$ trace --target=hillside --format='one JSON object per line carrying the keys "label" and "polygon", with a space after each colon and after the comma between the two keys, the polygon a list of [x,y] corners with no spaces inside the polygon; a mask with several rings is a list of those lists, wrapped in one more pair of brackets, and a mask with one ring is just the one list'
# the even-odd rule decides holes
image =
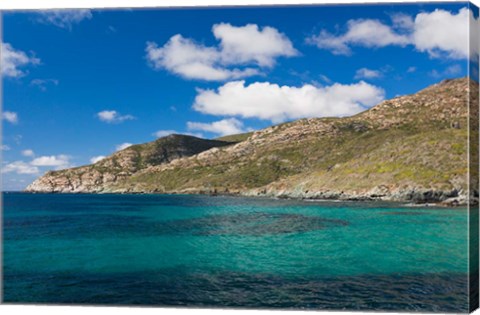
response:
{"label": "hillside", "polygon": [[99,192],[103,191],[108,187],[116,184],[144,169],[159,165],[166,164],[176,159],[191,156],[213,148],[226,146],[232,144],[231,142],[215,140],[207,140],[190,136],[173,134],[145,144],[133,145],[125,149],[121,150],[106,158],[94,164],[60,171],[50,171],[27,187],[26,191],[51,192]]}
{"label": "hillside", "polygon": [[214,139],[217,140],[231,142],[239,142],[247,140],[252,134],[253,136],[253,132],[249,132],[245,133],[237,134],[224,136]]}
{"label": "hillside", "polygon": [[465,200],[467,184],[468,89],[479,89],[467,79],[444,80],[415,94],[387,100],[366,111],[351,117],[341,118],[309,118],[274,126],[243,136],[225,138],[242,141],[237,143],[196,139],[204,146],[170,146],[164,138],[152,143],[130,147],[96,164],[79,168],[48,173],[27,187],[27,191],[56,192],[145,192],[168,193],[228,193],[285,197],[352,199],[378,199],[426,202],[458,199]]}

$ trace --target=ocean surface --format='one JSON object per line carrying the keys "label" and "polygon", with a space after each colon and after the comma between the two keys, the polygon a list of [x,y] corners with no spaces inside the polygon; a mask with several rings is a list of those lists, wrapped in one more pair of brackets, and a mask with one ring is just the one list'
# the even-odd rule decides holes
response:
{"label": "ocean surface", "polygon": [[4,193],[3,242],[4,303],[25,303],[218,307],[353,310],[377,310],[451,312],[468,312],[468,252],[467,234],[468,214],[466,208],[414,208],[391,203],[343,202],[316,202],[230,197],[171,195],[59,195]]}

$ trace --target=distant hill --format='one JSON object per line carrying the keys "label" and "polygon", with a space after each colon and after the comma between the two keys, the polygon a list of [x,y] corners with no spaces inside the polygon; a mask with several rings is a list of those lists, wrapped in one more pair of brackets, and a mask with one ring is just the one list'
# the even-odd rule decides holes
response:
{"label": "distant hill", "polygon": [[177,135],[159,139],[150,143],[129,147],[95,164],[78,168],[47,173],[27,187],[27,191],[36,192],[144,192],[167,193],[221,193],[283,197],[335,199],[376,199],[427,202],[444,201],[465,202],[467,190],[468,90],[474,88],[478,96],[478,87],[467,79],[445,80],[412,95],[403,96],[385,101],[357,115],[344,118],[309,118],[274,126],[248,134],[229,136],[214,140],[207,140]]}
{"label": "distant hill", "polygon": [[207,140],[191,136],[183,135],[173,134],[144,144],[133,145],[99,161],[94,164],[58,171],[50,171],[27,187],[26,191],[58,192],[100,192],[105,191],[106,187],[117,184],[132,175],[140,171],[151,167],[169,163],[173,160],[194,155],[212,148],[227,146],[233,144],[229,142],[217,140]]}

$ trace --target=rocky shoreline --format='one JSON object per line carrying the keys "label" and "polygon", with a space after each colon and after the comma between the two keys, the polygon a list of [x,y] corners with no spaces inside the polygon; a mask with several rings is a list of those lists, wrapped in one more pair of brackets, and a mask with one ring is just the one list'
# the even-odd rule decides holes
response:
{"label": "rocky shoreline", "polygon": [[468,197],[463,191],[459,191],[455,189],[448,191],[425,189],[415,189],[409,188],[390,191],[384,187],[376,187],[368,191],[360,193],[356,192],[334,191],[309,191],[269,190],[253,191],[244,195],[263,195],[268,197],[281,198],[301,199],[320,200],[375,201],[409,202],[415,204],[423,204],[434,203],[452,206],[461,205],[466,205],[468,202]]}
{"label": "rocky shoreline", "polygon": [[[387,192],[379,193],[377,187],[366,193],[350,193],[342,191],[310,191],[306,192],[282,190],[278,190],[256,189],[244,191],[213,190],[203,189],[162,192],[164,191],[141,191],[125,189],[101,189],[94,191],[70,191],[40,190],[32,191],[26,190],[25,193],[42,194],[143,194],[163,194],[178,195],[180,194],[193,195],[226,196],[243,197],[250,197],[276,199],[301,200],[314,201],[335,201],[340,202],[344,201],[371,202],[378,201],[389,202],[408,203],[409,206],[416,206],[420,207],[431,206],[438,206],[449,207],[466,206],[469,202],[469,198],[464,192],[455,190],[447,191],[437,191],[429,189],[422,189],[416,190],[412,189],[398,190],[393,193]],[[478,204],[478,197],[474,197],[471,204]]]}

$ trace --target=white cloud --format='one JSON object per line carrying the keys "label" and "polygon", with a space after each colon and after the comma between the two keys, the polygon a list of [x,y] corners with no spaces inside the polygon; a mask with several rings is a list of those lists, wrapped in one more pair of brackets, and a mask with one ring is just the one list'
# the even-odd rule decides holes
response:
{"label": "white cloud", "polygon": [[35,155],[33,150],[29,149],[25,149],[27,150],[24,150],[20,153],[24,156],[29,157],[33,157]]}
{"label": "white cloud", "polygon": [[167,135],[176,134],[180,133],[175,130],[160,130],[156,132],[153,135],[159,138],[169,136]]}
{"label": "white cloud", "polygon": [[53,167],[57,170],[59,170],[71,167],[70,160],[70,156],[62,154],[61,155],[43,156],[38,157],[32,160],[30,163],[32,166],[47,167]]}
{"label": "white cloud", "polygon": [[25,75],[27,73],[18,68],[24,67],[30,65],[36,65],[40,64],[40,59],[33,56],[28,56],[24,51],[14,49],[11,44],[2,42],[0,52],[0,64],[1,72],[2,76],[7,77],[17,78]]}
{"label": "white cloud", "polygon": [[19,174],[27,174],[31,175],[40,173],[38,167],[34,166],[31,165],[22,161],[16,161],[11,163],[10,163],[2,167],[2,173],[9,173],[13,172]]}
{"label": "white cloud", "polygon": [[472,12],[466,8],[461,8],[457,14],[453,14],[448,11],[438,9],[430,13],[421,13],[416,16],[415,21],[415,26],[413,36],[413,41],[416,48],[420,51],[428,52],[431,57],[439,57],[445,55],[450,58],[457,59],[468,58],[468,41],[469,32],[468,30],[469,16]]}
{"label": "white cloud", "polygon": [[213,26],[212,30],[214,35],[220,42],[220,51],[223,64],[237,64],[254,63],[260,66],[268,67],[272,67],[275,63],[276,58],[281,56],[290,57],[297,55],[298,53],[294,48],[290,40],[276,29],[272,27],[266,26],[261,29],[255,24],[248,24],[242,27],[237,27],[227,23],[221,23]]}
{"label": "white cloud", "polygon": [[377,70],[374,70],[366,68],[362,68],[357,70],[354,78],[357,79],[373,79],[382,77],[382,72]]}
{"label": "white cloud", "polygon": [[5,111],[2,115],[2,119],[7,121],[13,124],[14,124],[18,123],[19,119],[18,118],[18,114],[16,112]]}
{"label": "white cloud", "polygon": [[237,119],[233,118],[228,118],[230,119],[225,119],[209,123],[191,122],[187,122],[187,128],[190,130],[199,130],[214,133],[222,136],[241,133],[246,131],[243,128],[243,123]]}
{"label": "white cloud", "polygon": [[116,111],[114,110],[105,110],[98,113],[97,112],[97,116],[101,121],[109,123],[120,123],[127,120],[134,120],[135,118],[134,116],[130,115],[122,115]]}
{"label": "white cloud", "polygon": [[64,9],[62,10],[48,10],[40,12],[40,16],[38,21],[47,24],[51,24],[61,28],[68,29],[70,30],[74,24],[79,24],[83,19],[92,19],[92,14],[90,10],[86,9]]}
{"label": "white cloud", "polygon": [[0,150],[3,151],[9,151],[11,148],[7,145],[1,145]]}
{"label": "white cloud", "polygon": [[[195,79],[211,81],[219,81],[242,78],[261,74],[260,67],[272,67],[275,63],[275,59],[282,56],[290,57],[298,54],[289,39],[274,28],[268,26],[261,29],[256,24],[249,24],[241,28],[224,23],[213,25],[212,31],[216,39],[220,41],[219,46],[207,47],[179,34],[173,36],[161,48],[155,42],[147,42],[146,51],[146,58],[154,69],[165,69],[175,74],[188,79]],[[252,65],[257,67],[231,68],[236,65]]]}
{"label": "white cloud", "polygon": [[331,50],[333,54],[342,55],[351,55],[351,50],[350,45],[358,45],[366,47],[375,48],[391,45],[397,45],[404,46],[409,43],[409,38],[405,35],[396,33],[387,25],[378,20],[366,19],[358,19],[356,20],[351,20],[347,22],[347,32],[341,36],[336,36],[324,30],[321,31],[319,35],[313,36],[307,39],[307,43],[313,44],[322,49]]}
{"label": "white cloud", "polygon": [[319,34],[307,38],[307,42],[320,48],[328,50],[337,55],[351,55],[351,46],[360,46],[374,48],[389,46],[400,46],[413,45],[419,52],[426,52],[433,58],[444,57],[454,59],[468,58],[468,27],[469,19],[477,21],[473,17],[471,11],[466,8],[462,8],[456,13],[440,9],[430,12],[422,12],[413,17],[402,14],[392,15],[392,25],[388,25],[378,20],[370,19],[351,20],[347,22],[347,31],[343,34],[335,35],[323,30]]}
{"label": "white cloud", "polygon": [[[50,169],[61,170],[67,168],[74,167],[70,162],[70,156],[62,154],[59,155],[42,156],[35,158],[29,162],[20,161],[16,161],[5,165],[2,169],[2,173],[9,173],[13,172],[17,174],[28,174],[32,175],[40,173],[40,168],[46,169]],[[31,150],[25,150],[21,152],[23,156],[30,157],[34,157],[34,152]]]}
{"label": "white cloud", "polygon": [[132,143],[123,143],[116,146],[116,151],[120,151],[125,149],[133,145]]}
{"label": "white cloud", "polygon": [[102,156],[102,155],[100,156],[95,156],[90,159],[90,161],[93,165],[94,164],[106,158],[106,156]]}
{"label": "white cloud", "polygon": [[407,73],[411,73],[416,72],[417,68],[413,66],[411,66],[407,69]]}
{"label": "white cloud", "polygon": [[238,116],[246,118],[257,118],[278,123],[286,120],[307,117],[344,116],[352,115],[378,103],[384,99],[384,93],[383,89],[369,84],[362,81],[356,84],[346,85],[336,83],[330,86],[318,87],[308,84],[299,87],[283,86],[267,82],[257,82],[246,86],[244,81],[234,81],[227,83],[215,90],[199,90],[194,103],[193,108],[201,113],[225,116]]}
{"label": "white cloud", "polygon": [[155,69],[165,69],[173,73],[188,79],[197,79],[211,81],[218,81],[255,75],[259,73],[257,69],[247,68],[242,70],[238,69],[228,69],[219,64],[220,54],[215,48],[205,47],[196,43],[189,39],[184,38],[180,35],[175,35],[162,47],[158,47],[156,43],[148,42],[146,50],[148,60]]}
{"label": "white cloud", "polygon": [[41,91],[46,91],[48,85],[53,85],[57,86],[59,83],[60,82],[56,79],[35,79],[30,82],[30,85],[38,87]]}

